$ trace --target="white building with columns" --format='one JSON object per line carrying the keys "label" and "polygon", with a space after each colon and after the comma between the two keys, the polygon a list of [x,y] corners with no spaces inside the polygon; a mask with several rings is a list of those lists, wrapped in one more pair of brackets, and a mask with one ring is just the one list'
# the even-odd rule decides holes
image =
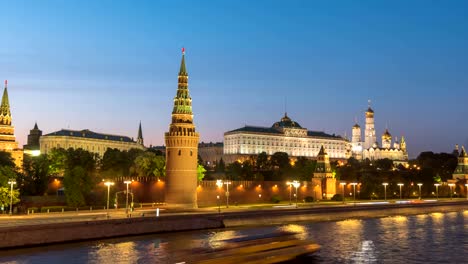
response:
{"label": "white building with columns", "polygon": [[[275,123],[270,127],[247,126],[224,133],[224,156],[230,161],[237,160],[236,156],[249,155],[255,155],[264,152],[268,155],[272,155],[277,152],[286,152],[289,156],[296,157],[302,156],[307,157],[316,158],[322,146],[326,149],[330,158],[335,159],[346,159],[350,157],[351,153],[351,146],[348,140],[338,135],[331,135],[324,132],[314,131],[310,131],[300,126],[300,124],[292,120],[286,114],[280,121]],[[230,156],[235,158],[228,158]]]}

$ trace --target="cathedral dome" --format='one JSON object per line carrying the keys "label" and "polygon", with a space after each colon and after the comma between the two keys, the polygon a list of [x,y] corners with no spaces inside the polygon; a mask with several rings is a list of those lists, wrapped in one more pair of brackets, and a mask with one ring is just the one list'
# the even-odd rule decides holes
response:
{"label": "cathedral dome", "polygon": [[286,112],[284,116],[279,122],[275,122],[272,127],[289,127],[298,128],[302,128],[299,123],[296,122],[291,120],[287,115],[287,113]]}
{"label": "cathedral dome", "polygon": [[386,130],[382,136],[382,138],[387,139],[391,139],[392,137],[387,128]]}
{"label": "cathedral dome", "polygon": [[360,128],[360,127],[357,123],[352,127],[355,128]]}

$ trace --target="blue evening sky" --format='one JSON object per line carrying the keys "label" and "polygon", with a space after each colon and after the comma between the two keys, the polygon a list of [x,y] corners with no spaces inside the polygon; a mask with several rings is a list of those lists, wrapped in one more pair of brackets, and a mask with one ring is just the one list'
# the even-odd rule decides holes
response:
{"label": "blue evening sky", "polygon": [[308,129],[350,136],[355,117],[363,128],[367,100],[371,99],[376,118],[376,126],[379,139],[387,124],[393,136],[406,136],[411,158],[423,151],[451,151],[455,143],[468,145],[468,1],[262,1],[20,1],[1,0],[0,33],[0,79],[9,79],[9,92],[16,135],[21,144],[25,144],[28,133],[36,121],[45,134],[62,128],[85,129],[136,137],[138,124],[141,119],[146,144],[162,145],[169,124],[173,98],[175,94],[182,47],[186,47],[186,60],[190,77],[189,86],[193,101],[194,119],[202,141],[222,141],[224,132],[246,125],[270,126],[284,114],[286,100],[288,115]]}

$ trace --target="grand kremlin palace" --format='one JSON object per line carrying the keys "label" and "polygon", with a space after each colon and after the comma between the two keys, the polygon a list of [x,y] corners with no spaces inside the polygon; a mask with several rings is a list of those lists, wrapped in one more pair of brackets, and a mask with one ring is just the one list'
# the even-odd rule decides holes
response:
{"label": "grand kremlin palace", "polygon": [[278,122],[274,123],[271,127],[265,127],[247,126],[224,133],[224,156],[227,162],[233,161],[239,159],[243,156],[254,155],[265,152],[269,155],[279,152],[285,152],[290,156],[297,157],[301,156],[315,158],[323,145],[331,159],[348,159],[351,155],[351,147],[349,141],[340,136],[327,134],[323,132],[313,131],[309,131],[305,128],[301,127],[300,124],[292,120],[285,114],[283,118]]}

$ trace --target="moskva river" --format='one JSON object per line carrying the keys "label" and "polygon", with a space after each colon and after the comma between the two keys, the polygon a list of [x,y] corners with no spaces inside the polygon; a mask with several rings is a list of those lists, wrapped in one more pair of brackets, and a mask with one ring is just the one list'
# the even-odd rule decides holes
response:
{"label": "moskva river", "polygon": [[322,263],[468,263],[468,210],[463,212],[435,213],[411,216],[398,216],[370,219],[353,219],[335,222],[305,223],[266,227],[253,227],[237,229],[228,229],[153,235],[51,246],[28,249],[11,250],[0,252],[0,263],[62,263],[67,264],[80,263],[173,263],[181,258],[190,264],[190,249],[198,247],[216,247],[219,240],[226,239],[241,235],[260,234],[283,230],[299,232],[302,239],[311,239],[323,247],[306,262]]}

